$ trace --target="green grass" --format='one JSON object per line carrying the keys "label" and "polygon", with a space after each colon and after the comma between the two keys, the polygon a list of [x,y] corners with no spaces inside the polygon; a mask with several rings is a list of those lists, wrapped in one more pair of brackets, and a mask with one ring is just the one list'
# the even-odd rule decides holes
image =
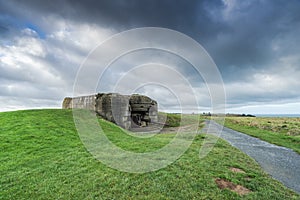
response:
{"label": "green grass", "polygon": [[[82,144],[76,131],[70,110],[30,110],[0,113],[0,139],[1,143],[0,150],[0,199],[299,199],[299,196],[265,174],[254,160],[232,147],[225,141],[219,140],[208,156],[203,159],[199,159],[199,150],[204,139],[205,135],[198,135],[188,150],[177,160],[167,167],[157,171],[141,174],[137,174],[121,172],[106,166],[91,156]],[[102,127],[111,141],[125,149],[140,152],[152,151],[165,145],[175,135],[169,134],[161,134],[151,138],[137,138],[126,135],[124,131],[113,124],[102,120],[98,120]],[[215,183],[215,178],[223,178],[252,190],[248,195],[242,196],[228,190],[220,190]],[[237,174],[230,171],[228,167],[237,167],[244,170],[246,174]]]}
{"label": "green grass", "polygon": [[300,153],[300,119],[296,118],[261,118],[233,117],[226,117],[225,126],[230,128],[244,133],[261,139],[268,142],[281,146],[287,147],[293,149],[295,152]]}
{"label": "green grass", "polygon": [[164,124],[164,127],[178,127],[180,126],[181,118],[181,114],[166,113],[160,112],[158,114],[158,120],[159,122]]}
{"label": "green grass", "polygon": [[170,113],[159,112],[158,116],[158,120],[159,122],[164,124],[164,127],[168,128],[169,127],[176,127],[183,126],[191,124],[195,124],[201,121],[197,121],[200,120],[199,115],[187,114],[186,114]]}

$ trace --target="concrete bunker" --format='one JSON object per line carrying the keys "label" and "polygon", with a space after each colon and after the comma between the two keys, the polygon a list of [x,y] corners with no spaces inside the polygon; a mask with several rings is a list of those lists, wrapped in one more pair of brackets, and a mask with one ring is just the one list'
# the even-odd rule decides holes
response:
{"label": "concrete bunker", "polygon": [[62,107],[64,109],[69,109],[74,108],[92,110],[107,120],[115,123],[123,128],[128,129],[135,127],[143,127],[147,126],[151,123],[155,123],[158,121],[158,117],[157,102],[154,100],[144,95],[135,94],[131,95],[123,95],[116,93],[98,93],[98,94],[86,96],[77,97],[69,98],[71,97],[66,97],[63,102]]}

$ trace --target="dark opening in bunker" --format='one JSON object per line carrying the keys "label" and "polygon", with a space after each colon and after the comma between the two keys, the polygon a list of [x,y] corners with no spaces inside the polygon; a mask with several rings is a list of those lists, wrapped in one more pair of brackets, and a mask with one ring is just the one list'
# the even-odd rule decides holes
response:
{"label": "dark opening in bunker", "polygon": [[130,103],[131,117],[132,123],[133,121],[132,126],[149,126],[147,125],[151,122],[150,113],[150,108],[156,105],[156,102],[149,98],[150,97],[142,96],[132,95],[129,102]]}
{"label": "dark opening in bunker", "polygon": [[131,119],[133,123],[132,126],[148,126],[148,125],[151,121],[151,120],[149,116],[149,112],[132,112],[131,115]]}

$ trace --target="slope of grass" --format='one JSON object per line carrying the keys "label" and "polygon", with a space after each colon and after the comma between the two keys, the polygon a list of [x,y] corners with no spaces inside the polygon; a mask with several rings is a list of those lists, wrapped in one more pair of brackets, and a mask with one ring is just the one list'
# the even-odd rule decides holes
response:
{"label": "slope of grass", "polygon": [[172,127],[177,127],[182,126],[199,123],[199,122],[204,121],[202,118],[201,120],[199,115],[189,114],[170,113],[159,112],[158,115],[158,119],[159,123],[163,123],[165,128]]}
{"label": "slope of grass", "polygon": [[181,122],[181,114],[169,113],[159,112],[158,115],[158,122],[164,124],[164,127],[179,127]]}
{"label": "slope of grass", "polygon": [[[70,110],[30,110],[23,111],[0,113],[0,139],[1,143],[0,150],[0,199],[299,199],[299,196],[265,174],[257,164],[250,158],[220,139],[208,156],[201,160],[199,158],[199,150],[204,139],[204,135],[198,135],[190,147],[183,156],[167,167],[154,172],[139,174],[125,173],[109,168],[91,156],[82,144],[76,131]],[[174,136],[170,134],[161,134],[151,138],[131,138],[117,126],[103,120],[99,120],[102,128],[106,130],[110,140],[123,148],[140,152],[155,150],[166,144]],[[243,197],[227,189],[223,190],[219,189],[215,183],[215,178],[222,178],[250,189],[252,192]],[[229,170],[230,167],[237,167],[244,170],[245,174],[238,174]]]}
{"label": "slope of grass", "polygon": [[256,117],[258,118],[238,117],[226,117],[225,126],[230,128],[247,134],[261,139],[268,142],[293,149],[295,152],[300,153],[300,118],[264,118]]}

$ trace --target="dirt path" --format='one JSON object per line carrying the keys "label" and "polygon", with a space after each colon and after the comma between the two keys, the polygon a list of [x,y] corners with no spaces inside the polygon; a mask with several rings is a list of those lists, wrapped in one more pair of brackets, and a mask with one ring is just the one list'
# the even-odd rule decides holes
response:
{"label": "dirt path", "polygon": [[174,127],[162,128],[162,125],[152,125],[145,127],[131,128],[130,130],[134,132],[147,133],[154,133],[156,132],[160,134],[171,133],[175,133],[179,131],[182,132],[187,132],[194,131],[198,130],[198,124],[190,124],[192,125],[187,125],[178,127]]}
{"label": "dirt path", "polygon": [[199,129],[195,129],[198,127],[198,124],[194,124],[190,125],[187,125],[178,127],[174,127],[164,128],[161,130],[161,133],[175,133],[179,131],[182,132],[188,132],[197,130]]}
{"label": "dirt path", "polygon": [[[220,137],[226,140],[233,146],[239,149],[256,160],[266,172],[276,179],[283,183],[286,186],[292,189],[300,194],[300,155],[290,149],[272,144],[261,140],[233,130],[222,126],[213,121],[206,120],[205,127],[200,132],[215,135],[218,131],[222,130]],[[207,128],[210,127],[210,129]]]}

